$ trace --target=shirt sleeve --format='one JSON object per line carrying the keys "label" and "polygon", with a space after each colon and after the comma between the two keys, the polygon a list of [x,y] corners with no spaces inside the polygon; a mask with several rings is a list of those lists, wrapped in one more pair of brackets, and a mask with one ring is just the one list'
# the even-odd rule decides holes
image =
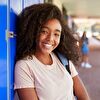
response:
{"label": "shirt sleeve", "polygon": [[78,73],[74,65],[70,60],[69,62],[70,69],[71,73],[71,76],[74,77],[77,75],[78,75]]}
{"label": "shirt sleeve", "polygon": [[25,88],[33,87],[34,89],[34,77],[32,77],[30,69],[28,65],[24,60],[21,60],[17,62],[15,66],[15,71],[14,75],[15,73],[14,80],[14,89]]}

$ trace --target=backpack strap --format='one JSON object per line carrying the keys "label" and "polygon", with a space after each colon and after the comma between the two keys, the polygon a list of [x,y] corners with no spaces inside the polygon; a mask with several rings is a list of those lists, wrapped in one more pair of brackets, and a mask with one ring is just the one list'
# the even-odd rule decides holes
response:
{"label": "backpack strap", "polygon": [[57,57],[58,57],[61,62],[65,67],[66,69],[69,73],[70,75],[71,73],[69,66],[69,59],[67,58],[62,54],[58,52],[56,52]]}
{"label": "backpack strap", "polygon": [[[71,73],[69,66],[69,59],[67,58],[62,54],[58,52],[55,53],[61,62],[65,67],[66,69],[69,73],[70,75]],[[75,92],[74,95],[76,99],[77,100],[77,97],[75,96]],[[73,92],[74,92],[74,91],[73,90]]]}

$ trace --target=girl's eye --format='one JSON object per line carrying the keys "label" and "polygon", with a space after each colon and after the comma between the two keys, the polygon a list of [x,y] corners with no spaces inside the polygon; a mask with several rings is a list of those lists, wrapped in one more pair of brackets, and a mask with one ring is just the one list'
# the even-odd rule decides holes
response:
{"label": "girl's eye", "polygon": [[53,34],[58,37],[61,35],[57,33]]}
{"label": "girl's eye", "polygon": [[47,34],[49,32],[45,30],[41,30],[42,35],[43,34]]}
{"label": "girl's eye", "polygon": [[46,31],[42,31],[42,33],[49,33]]}

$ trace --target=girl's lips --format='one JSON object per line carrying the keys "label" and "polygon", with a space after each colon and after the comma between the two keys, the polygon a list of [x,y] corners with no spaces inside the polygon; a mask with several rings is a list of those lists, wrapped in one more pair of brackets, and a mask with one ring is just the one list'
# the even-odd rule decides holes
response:
{"label": "girl's lips", "polygon": [[44,46],[48,49],[51,48],[52,45],[50,44],[46,44],[45,42]]}

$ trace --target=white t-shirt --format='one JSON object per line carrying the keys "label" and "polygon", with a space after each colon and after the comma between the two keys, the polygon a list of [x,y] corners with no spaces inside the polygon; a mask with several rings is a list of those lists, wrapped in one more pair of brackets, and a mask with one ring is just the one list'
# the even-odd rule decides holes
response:
{"label": "white t-shirt", "polygon": [[76,76],[78,74],[74,66],[70,60],[69,63],[70,67],[71,75],[69,73],[61,63],[54,53],[51,53],[51,56],[53,60],[53,64],[51,65],[46,65],[42,63],[41,63],[34,55],[32,60],[30,59],[24,59],[17,62],[15,68],[15,78],[14,89],[25,88],[36,88],[36,91],[39,98],[39,100],[74,100],[73,89],[73,82],[72,77]]}

